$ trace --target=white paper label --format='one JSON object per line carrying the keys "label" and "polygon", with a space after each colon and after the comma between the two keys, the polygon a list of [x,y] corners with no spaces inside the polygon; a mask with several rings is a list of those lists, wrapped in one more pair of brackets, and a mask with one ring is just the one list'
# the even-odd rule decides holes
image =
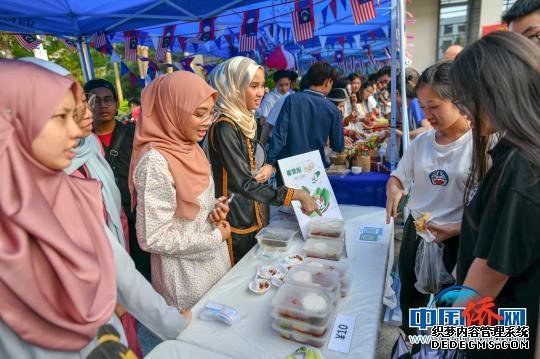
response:
{"label": "white paper label", "polygon": [[349,353],[350,347],[355,325],[356,317],[351,315],[337,314],[331,334],[330,340],[328,345],[328,349],[334,351],[344,353]]}

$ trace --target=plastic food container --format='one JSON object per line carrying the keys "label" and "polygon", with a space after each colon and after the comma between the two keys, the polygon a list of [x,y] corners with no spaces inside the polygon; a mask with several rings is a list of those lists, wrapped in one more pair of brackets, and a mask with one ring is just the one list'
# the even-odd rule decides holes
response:
{"label": "plastic food container", "polygon": [[308,257],[312,257],[332,260],[337,261],[339,260],[343,252],[344,248],[344,242],[330,239],[316,238],[308,238],[303,247],[303,249]]}
{"label": "plastic food container", "polygon": [[330,325],[334,316],[334,315],[329,316],[321,325],[313,325],[304,321],[295,320],[290,318],[285,318],[279,315],[278,310],[274,309],[271,313],[272,318],[274,318],[273,323],[281,329],[292,331],[294,330],[303,334],[308,335],[315,337],[319,337],[324,336],[329,329]]}
{"label": "plastic food container", "polygon": [[258,242],[260,246],[266,249],[281,250],[285,251],[289,249],[295,234],[296,234],[296,231],[287,229],[272,227],[266,227],[257,233],[256,237]]}
{"label": "plastic food container", "polygon": [[313,288],[291,285],[287,283],[280,287],[278,291],[272,300],[272,305],[278,312],[280,316],[293,319],[307,322],[314,325],[322,325],[335,310],[333,303],[334,299],[334,295],[324,290]]}
{"label": "plastic food container", "polygon": [[348,270],[348,265],[346,262],[338,261],[332,261],[323,259],[307,258],[304,263],[297,268],[307,267],[321,270],[322,269],[338,273],[341,286],[341,296],[343,297],[347,296],[350,290],[352,284],[353,278],[352,274]]}
{"label": "plastic food container", "polygon": [[343,240],[345,236],[345,221],[340,219],[336,219],[320,217],[316,217],[309,222],[308,227],[309,228],[308,237],[319,238],[339,239]]}
{"label": "plastic food container", "polygon": [[331,330],[327,330],[326,334],[322,336],[318,337],[302,333],[297,331],[284,329],[278,325],[273,320],[272,328],[283,338],[310,345],[314,347],[322,347],[327,341]]}
{"label": "plastic food container", "polygon": [[288,284],[302,286],[324,289],[334,294],[336,299],[341,295],[340,275],[337,271],[333,271],[326,268],[318,268],[307,266],[297,266],[289,271],[286,276],[284,282]]}

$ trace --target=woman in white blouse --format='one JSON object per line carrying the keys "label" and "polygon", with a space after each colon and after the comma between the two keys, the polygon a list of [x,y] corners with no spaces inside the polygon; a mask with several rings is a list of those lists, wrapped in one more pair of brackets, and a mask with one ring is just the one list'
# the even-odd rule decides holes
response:
{"label": "woman in white blouse", "polygon": [[152,284],[163,295],[168,304],[181,308],[190,308],[231,268],[226,239],[230,238],[230,225],[225,219],[228,209],[225,198],[215,199],[214,186],[209,164],[198,142],[202,140],[211,123],[217,93],[199,77],[189,72],[179,71],[159,77],[142,92],[142,117],[137,126],[133,147],[131,183],[132,195],[137,200],[137,235],[141,248],[151,253]]}

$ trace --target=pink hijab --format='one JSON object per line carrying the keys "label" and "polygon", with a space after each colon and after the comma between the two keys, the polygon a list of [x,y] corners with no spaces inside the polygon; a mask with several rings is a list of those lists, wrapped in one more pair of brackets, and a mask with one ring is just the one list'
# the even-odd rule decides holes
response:
{"label": "pink hijab", "polygon": [[71,178],[62,171],[48,169],[34,159],[31,145],[68,91],[77,91],[73,81],[31,64],[10,60],[0,60],[0,83],[7,85],[0,88],[0,318],[26,342],[51,350],[78,351],[90,342],[99,327],[110,319],[116,303],[115,271],[111,249],[104,228],[100,186],[98,182]]}
{"label": "pink hijab", "polygon": [[135,203],[136,195],[133,180],[133,172],[140,158],[149,148],[153,148],[160,152],[166,159],[175,184],[177,205],[176,216],[181,218],[194,219],[199,212],[200,208],[197,198],[209,186],[210,166],[203,150],[198,144],[188,140],[183,131],[183,127],[198,106],[209,97],[217,98],[217,92],[198,76],[186,71],[178,71],[158,77],[147,87],[142,91],[142,116],[137,125],[134,142],[129,180],[132,197],[132,203]]}

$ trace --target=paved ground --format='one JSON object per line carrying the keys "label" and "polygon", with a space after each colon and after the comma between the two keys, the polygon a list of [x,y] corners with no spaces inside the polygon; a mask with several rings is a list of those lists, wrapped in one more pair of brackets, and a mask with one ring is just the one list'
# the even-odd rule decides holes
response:
{"label": "paved ground", "polygon": [[[394,344],[400,333],[398,327],[390,325],[388,325],[383,322],[379,332],[376,359],[391,359],[391,351]],[[394,262],[393,271],[395,271],[401,243],[403,225],[399,223],[394,226]],[[395,222],[399,222],[399,218],[398,220]]]}

